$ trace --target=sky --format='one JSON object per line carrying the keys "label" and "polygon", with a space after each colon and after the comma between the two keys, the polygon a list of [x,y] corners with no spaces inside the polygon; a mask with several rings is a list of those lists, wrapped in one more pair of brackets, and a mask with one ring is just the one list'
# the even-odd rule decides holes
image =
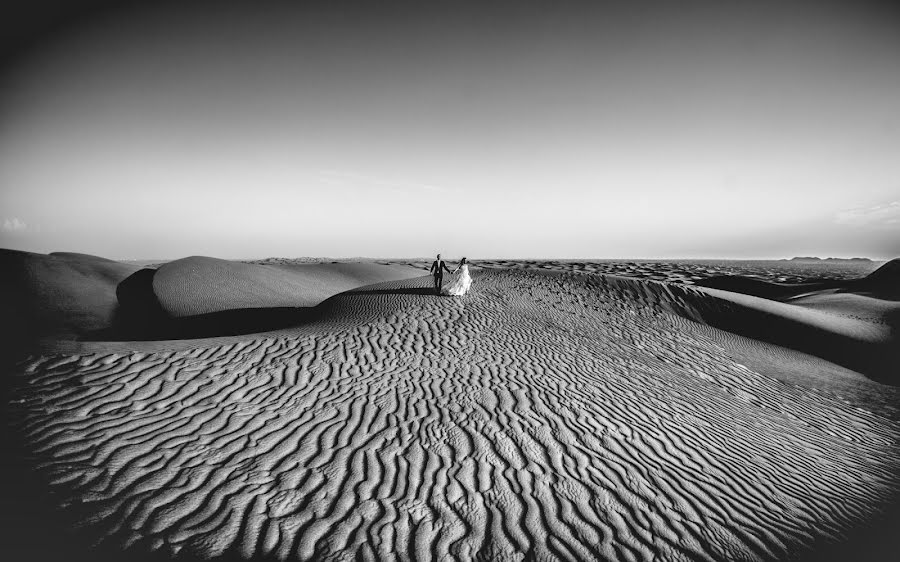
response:
{"label": "sky", "polygon": [[227,258],[282,256],[378,257],[429,256],[588,258],[780,258],[801,255],[884,258],[900,257],[900,13],[887,2],[541,2],[483,3],[228,2],[95,4],[54,17],[30,14],[20,38],[4,43],[0,86],[0,247],[38,252],[75,251],[117,259],[172,258],[198,254]]}

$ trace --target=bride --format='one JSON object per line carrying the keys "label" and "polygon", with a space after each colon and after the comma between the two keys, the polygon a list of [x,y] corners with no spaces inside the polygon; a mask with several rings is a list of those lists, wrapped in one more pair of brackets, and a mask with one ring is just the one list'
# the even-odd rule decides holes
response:
{"label": "bride", "polygon": [[459,275],[453,283],[443,291],[445,295],[460,296],[465,295],[471,286],[472,280],[469,274],[467,260],[464,256],[458,266],[452,273],[459,271]]}

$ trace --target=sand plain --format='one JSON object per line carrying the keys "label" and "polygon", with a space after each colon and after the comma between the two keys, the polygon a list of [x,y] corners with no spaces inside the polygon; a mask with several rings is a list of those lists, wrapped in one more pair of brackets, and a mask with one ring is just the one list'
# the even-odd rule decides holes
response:
{"label": "sand plain", "polygon": [[[869,533],[900,499],[898,382],[845,354],[867,353],[886,365],[896,348],[895,278],[876,276],[876,286],[829,287],[776,300],[674,281],[687,268],[677,264],[657,268],[671,282],[579,271],[579,265],[517,266],[489,263],[473,273],[473,291],[461,299],[428,295],[429,279],[405,263],[381,263],[390,279],[326,296],[311,289],[302,305],[315,311],[294,325],[256,334],[143,341],[49,341],[5,370],[5,405],[17,468],[33,485],[22,507],[20,548],[37,556],[63,544],[69,556],[94,558],[323,560],[370,559],[591,560],[776,560],[856,555],[886,536]],[[204,259],[190,263],[241,274],[212,301],[221,313],[231,306],[281,307],[263,287],[281,270],[260,272]],[[814,345],[824,337],[847,347],[829,361],[828,347]],[[57,544],[41,544],[25,531],[35,525]],[[799,325],[813,331],[807,339],[790,340]],[[723,273],[713,268],[694,282]],[[186,307],[196,300],[181,290]],[[366,264],[356,280],[370,278]]]}

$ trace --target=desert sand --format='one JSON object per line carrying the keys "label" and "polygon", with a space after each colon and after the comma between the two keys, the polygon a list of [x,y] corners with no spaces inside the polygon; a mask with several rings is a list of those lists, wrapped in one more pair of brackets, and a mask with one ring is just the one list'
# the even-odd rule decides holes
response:
{"label": "desert sand", "polygon": [[[896,260],[864,278],[757,275],[754,282],[720,277],[724,270],[706,266],[620,264],[615,276],[604,266],[567,262],[478,263],[471,293],[461,298],[432,296],[418,261],[340,264],[239,263],[196,256],[144,271],[91,257],[29,255],[2,258],[31,273],[16,276],[20,315],[41,313],[44,320],[4,376],[10,446],[23,491],[9,504],[20,512],[18,547],[33,555],[59,551],[91,558],[323,560],[373,559],[588,560],[758,560],[867,558],[866,549],[887,541],[885,513],[894,514],[900,497],[900,395],[897,390],[898,277]],[[140,340],[127,340],[144,314],[153,321]],[[246,320],[252,333],[215,329],[221,319],[233,329]]]}
{"label": "desert sand", "polygon": [[0,270],[3,276],[0,280],[0,304],[6,316],[3,331],[4,341],[14,338],[21,341],[27,338],[45,337],[64,338],[106,327],[112,323],[118,303],[116,296],[116,286],[137,271],[137,267],[94,256],[65,253],[47,255],[0,249]]}

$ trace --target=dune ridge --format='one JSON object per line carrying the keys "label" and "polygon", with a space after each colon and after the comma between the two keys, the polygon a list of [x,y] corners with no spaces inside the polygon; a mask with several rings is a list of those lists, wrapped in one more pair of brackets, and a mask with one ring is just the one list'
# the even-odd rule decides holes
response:
{"label": "dune ridge", "polygon": [[809,281],[802,283],[780,283],[769,280],[733,275],[715,275],[696,281],[696,285],[746,294],[774,300],[789,301],[810,294],[817,293],[821,294],[828,291],[841,293],[845,292],[864,293],[870,296],[884,300],[900,300],[900,258],[885,263],[865,276],[846,279],[833,279]]}
{"label": "dune ridge", "polygon": [[331,296],[356,287],[383,281],[402,279],[420,275],[409,268],[371,263],[316,263],[297,265],[256,265],[200,256],[194,256],[166,263],[159,267],[153,277],[153,291],[162,309],[171,317],[184,317],[247,308],[307,307],[314,306]]}
{"label": "dune ridge", "polygon": [[118,323],[107,330],[91,334],[89,340],[172,340],[263,333],[299,325],[309,321],[315,313],[314,307],[327,298],[342,291],[375,282],[408,278],[419,273],[410,267],[370,263],[327,263],[279,265],[258,265],[198,256],[167,262],[156,269],[142,269],[118,285],[117,292],[120,308]]}
{"label": "dune ridge", "polygon": [[420,275],[416,269],[401,265],[390,265],[367,262],[290,265],[256,265],[198,256],[168,262],[155,268],[144,268],[91,255],[68,252],[56,252],[49,255],[0,249],[0,305],[6,317],[2,337],[10,349],[65,347],[65,342],[80,340],[109,340],[113,341],[194,337],[265,332],[306,321],[303,309],[310,309],[332,295],[358,286]]}
{"label": "dune ridge", "polygon": [[[820,290],[808,295],[808,285],[791,289],[789,303],[758,296],[697,285],[685,285],[611,275],[598,275],[590,283],[613,290],[629,301],[675,314],[690,320],[753,339],[809,353],[855,370],[886,384],[898,385],[896,364],[900,364],[900,341],[897,334],[900,327],[900,302],[878,299],[866,294],[847,293],[835,294]],[[744,286],[744,277],[727,283],[732,289],[736,285]],[[537,274],[560,275],[555,272],[538,271]],[[721,283],[718,278],[713,278],[716,285]],[[870,283],[861,286],[871,288]]]}
{"label": "dune ridge", "polygon": [[847,366],[890,384],[900,384],[897,366],[900,360],[900,259],[894,259],[863,278],[788,285],[740,277],[712,277],[696,282],[701,290],[730,305],[726,307],[707,307],[702,319],[718,327],[757,339],[805,351]]}
{"label": "dune ridge", "polygon": [[321,317],[288,335],[161,353],[115,353],[31,358],[14,373],[11,413],[35,463],[64,510],[99,548],[186,556],[294,559],[380,559],[395,556],[434,559],[780,560],[808,549],[825,552],[899,497],[898,422],[820,391],[782,382],[729,359],[729,339],[681,316],[704,315],[705,290],[611,278],[512,271],[475,272],[475,291],[461,299],[427,297],[418,290],[419,280],[390,282],[337,295],[320,304]]}
{"label": "dune ridge", "polygon": [[139,269],[134,266],[84,254],[58,253],[48,255],[4,249],[0,249],[0,302],[4,317],[3,342],[16,342],[13,346],[41,337],[70,338],[109,326],[114,320],[118,304],[115,291],[119,283]]}

